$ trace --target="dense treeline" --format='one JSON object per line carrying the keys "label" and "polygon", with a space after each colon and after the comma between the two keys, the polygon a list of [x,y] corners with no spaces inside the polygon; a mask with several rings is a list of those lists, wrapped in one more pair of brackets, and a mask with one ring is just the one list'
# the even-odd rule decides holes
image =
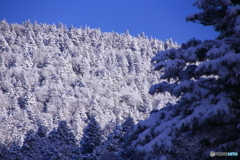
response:
{"label": "dense treeline", "polygon": [[1,101],[0,116],[0,130],[1,134],[0,141],[4,143],[9,143],[13,141],[21,144],[27,131],[31,129],[36,130],[38,125],[44,125],[50,130],[58,124],[62,120],[66,120],[70,125],[77,137],[80,138],[82,134],[82,130],[91,116],[95,116],[103,129],[106,136],[114,125],[123,122],[126,117],[130,116],[135,120],[144,119],[152,108],[161,108],[166,101],[171,101],[171,97],[168,94],[153,98],[147,94],[149,86],[156,82],[160,75],[150,71],[152,70],[149,61],[154,54],[160,51],[177,46],[171,39],[164,42],[155,39],[149,38],[143,34],[133,38],[128,32],[120,34],[114,32],[110,33],[105,33],[98,29],[66,27],[62,24],[54,25],[39,24],[35,22],[31,23],[27,21],[21,24],[8,24],[4,19],[0,24],[0,97]]}
{"label": "dense treeline", "polygon": [[127,143],[128,137],[129,132],[133,129],[134,125],[133,119],[129,116],[126,120],[122,125],[117,125],[112,133],[108,135],[107,139],[104,139],[104,135],[102,134],[102,130],[99,124],[94,117],[91,117],[85,129],[81,140],[77,140],[66,121],[59,121],[58,127],[49,132],[48,128],[42,125],[38,126],[37,131],[29,130],[25,136],[22,146],[14,142],[8,145],[0,143],[0,157],[2,160],[31,159],[39,159],[44,160],[63,159],[84,160],[88,160],[113,159],[121,159],[122,156],[120,151],[125,149]]}

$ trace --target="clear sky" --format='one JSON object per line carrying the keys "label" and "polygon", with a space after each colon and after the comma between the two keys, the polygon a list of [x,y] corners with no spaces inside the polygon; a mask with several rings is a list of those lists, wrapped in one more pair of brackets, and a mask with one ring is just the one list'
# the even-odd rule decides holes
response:
{"label": "clear sky", "polygon": [[8,23],[21,23],[29,19],[32,22],[36,21],[39,23],[56,24],[60,22],[68,26],[72,25],[78,28],[88,26],[91,28],[99,28],[104,32],[110,32],[114,31],[120,33],[125,33],[126,30],[129,30],[130,34],[134,36],[143,32],[149,37],[158,38],[156,39],[165,40],[171,38],[180,44],[185,42],[189,39],[194,37],[201,40],[210,39],[214,39],[219,34],[214,31],[213,27],[204,27],[199,24],[195,24],[190,22],[186,22],[185,19],[187,15],[199,12],[199,10],[191,5],[195,0],[0,0],[0,20],[6,19]]}

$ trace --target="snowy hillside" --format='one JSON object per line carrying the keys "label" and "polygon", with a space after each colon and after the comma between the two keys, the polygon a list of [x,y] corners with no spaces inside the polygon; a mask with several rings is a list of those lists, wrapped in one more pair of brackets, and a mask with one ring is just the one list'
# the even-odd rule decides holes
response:
{"label": "snowy hillside", "polygon": [[[98,29],[77,29],[72,27],[68,29],[61,24],[57,26],[25,22],[21,25],[17,24],[8,24],[4,21],[1,22],[0,35],[0,98],[1,102],[0,119],[0,141],[6,144],[0,144],[0,158],[5,159],[51,159],[122,160],[180,160],[239,159],[240,147],[240,17],[240,2],[233,0],[197,0],[194,4],[201,12],[188,16],[187,20],[205,25],[212,26],[220,35],[214,40],[203,40],[191,39],[179,47],[170,40],[164,42],[148,38],[143,34],[136,37],[130,36],[128,32],[124,34],[110,33],[103,33]],[[233,157],[224,156],[218,157],[221,153],[235,152]],[[10,141],[15,143],[9,145]],[[113,126],[114,130],[110,131]]]}
{"label": "snowy hillside", "polygon": [[153,108],[160,108],[168,102],[172,102],[175,100],[168,94],[164,94],[154,97],[148,94],[148,90],[151,85],[158,82],[160,77],[159,73],[153,72],[151,68],[150,60],[157,52],[174,47],[179,47],[171,39],[164,42],[154,39],[150,39],[143,34],[133,38],[127,31],[125,34],[111,33],[102,33],[100,29],[80,28],[72,28],[68,29],[61,24],[55,25],[50,25],[25,22],[22,24],[9,24],[4,20],[0,22],[0,123],[0,142],[9,143],[14,141],[21,143],[27,131],[31,129],[37,130],[37,126],[42,125],[47,127],[49,131],[56,127],[59,122],[63,120],[70,124],[73,131],[79,139],[81,137],[82,131],[91,116],[94,115],[106,133],[117,123],[123,122],[127,116],[132,117],[135,121],[145,119]]}

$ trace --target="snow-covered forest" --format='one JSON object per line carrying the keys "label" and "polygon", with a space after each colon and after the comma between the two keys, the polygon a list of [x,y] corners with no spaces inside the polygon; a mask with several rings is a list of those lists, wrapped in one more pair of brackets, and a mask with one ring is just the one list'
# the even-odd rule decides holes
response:
{"label": "snow-covered forest", "polygon": [[170,39],[165,42],[146,37],[143,33],[137,37],[133,37],[127,32],[123,34],[113,33],[104,33],[99,29],[66,27],[62,24],[54,25],[38,24],[37,22],[31,23],[27,21],[21,24],[8,24],[4,19],[0,24],[0,57],[1,61],[0,70],[0,97],[1,101],[0,120],[0,142],[6,143],[13,142],[17,142],[22,143],[26,132],[31,129],[37,130],[39,125],[44,125],[50,130],[57,126],[59,122],[63,120],[67,121],[78,138],[82,136],[82,131],[88,122],[91,116],[95,116],[107,135],[114,126],[123,122],[128,116],[132,117],[136,121],[145,119],[153,108],[161,108],[165,103],[175,100],[167,94],[156,97],[148,96],[148,90],[151,85],[158,82],[159,74],[151,70],[150,58],[156,53],[163,50],[179,46]]}
{"label": "snow-covered forest", "polygon": [[[136,37],[131,36],[128,31],[124,34],[113,33],[103,33],[98,29],[66,27],[62,24],[50,25],[25,22],[21,24],[8,24],[5,20],[0,23],[0,98],[1,102],[0,119],[0,159],[50,159],[125,160],[208,159],[217,159],[221,157],[210,157],[210,152],[240,152],[240,2],[235,0],[197,0],[193,5],[202,11],[188,16],[186,20],[204,25],[211,26],[220,34],[215,40],[207,40],[201,41],[194,38],[179,46],[170,39],[165,42],[146,37],[143,33]],[[239,159],[239,157],[225,157],[220,159]]]}

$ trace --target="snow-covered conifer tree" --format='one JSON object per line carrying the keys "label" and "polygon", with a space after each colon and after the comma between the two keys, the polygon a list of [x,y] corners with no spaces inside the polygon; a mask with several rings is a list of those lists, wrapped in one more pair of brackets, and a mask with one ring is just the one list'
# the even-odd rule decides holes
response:
{"label": "snow-covered conifer tree", "polygon": [[[202,12],[188,16],[186,20],[200,23],[204,25],[210,25],[214,26],[215,30],[221,32],[216,40],[206,40],[202,42],[194,38],[183,44],[181,48],[177,49],[171,49],[155,54],[151,61],[154,65],[154,69],[163,73],[161,79],[167,80],[150,87],[149,93],[153,95],[159,93],[168,92],[175,96],[180,98],[176,105],[170,104],[160,110],[154,110],[151,114],[149,118],[144,121],[140,121],[131,134],[132,140],[130,147],[134,148],[138,152],[134,155],[147,158],[149,154],[158,157],[178,158],[183,157],[189,153],[188,148],[193,153],[189,155],[192,159],[196,158],[205,159],[208,157],[211,150],[224,152],[228,150],[232,150],[239,151],[239,136],[237,136],[236,128],[240,122],[238,118],[240,114],[240,93],[238,90],[240,86],[240,50],[239,46],[240,42],[240,34],[239,29],[240,21],[240,7],[238,3],[233,3],[229,0],[196,0],[194,5],[201,9]],[[200,147],[194,148],[197,144]],[[228,127],[229,131],[225,131]]]}
{"label": "snow-covered conifer tree", "polygon": [[223,38],[231,36],[236,35],[237,32],[239,36],[240,27],[239,12],[239,2],[238,2],[234,0],[219,0],[215,1],[211,0],[197,0],[193,5],[202,10],[201,12],[194,14],[188,16],[186,20],[201,24],[207,26],[212,26],[214,27],[216,31],[220,32],[220,34],[218,38],[222,39]]}
{"label": "snow-covered conifer tree", "polygon": [[131,130],[132,132],[133,125],[134,127],[134,122],[132,118],[130,117],[128,117],[125,122],[121,125],[117,125],[114,130],[113,133],[112,133],[108,136],[108,140],[105,143],[106,149],[110,152],[115,152],[119,151],[120,147],[121,144],[124,143],[125,137]]}
{"label": "snow-covered conifer tree", "polygon": [[84,154],[89,154],[93,153],[94,149],[98,146],[99,146],[102,140],[103,140],[102,133],[101,129],[99,124],[94,117],[91,117],[89,122],[85,130],[84,129],[84,134],[80,142],[81,146],[81,153]]}
{"label": "snow-covered conifer tree", "polygon": [[122,138],[121,139],[120,143],[119,154],[117,156],[118,159],[122,160],[126,159],[130,159],[134,158],[132,156],[134,155],[133,151],[134,151],[131,145],[130,146],[131,140],[131,138],[129,134],[133,129],[134,125],[134,122],[132,118],[130,117],[128,117],[124,123],[122,125],[122,130],[124,134]]}

